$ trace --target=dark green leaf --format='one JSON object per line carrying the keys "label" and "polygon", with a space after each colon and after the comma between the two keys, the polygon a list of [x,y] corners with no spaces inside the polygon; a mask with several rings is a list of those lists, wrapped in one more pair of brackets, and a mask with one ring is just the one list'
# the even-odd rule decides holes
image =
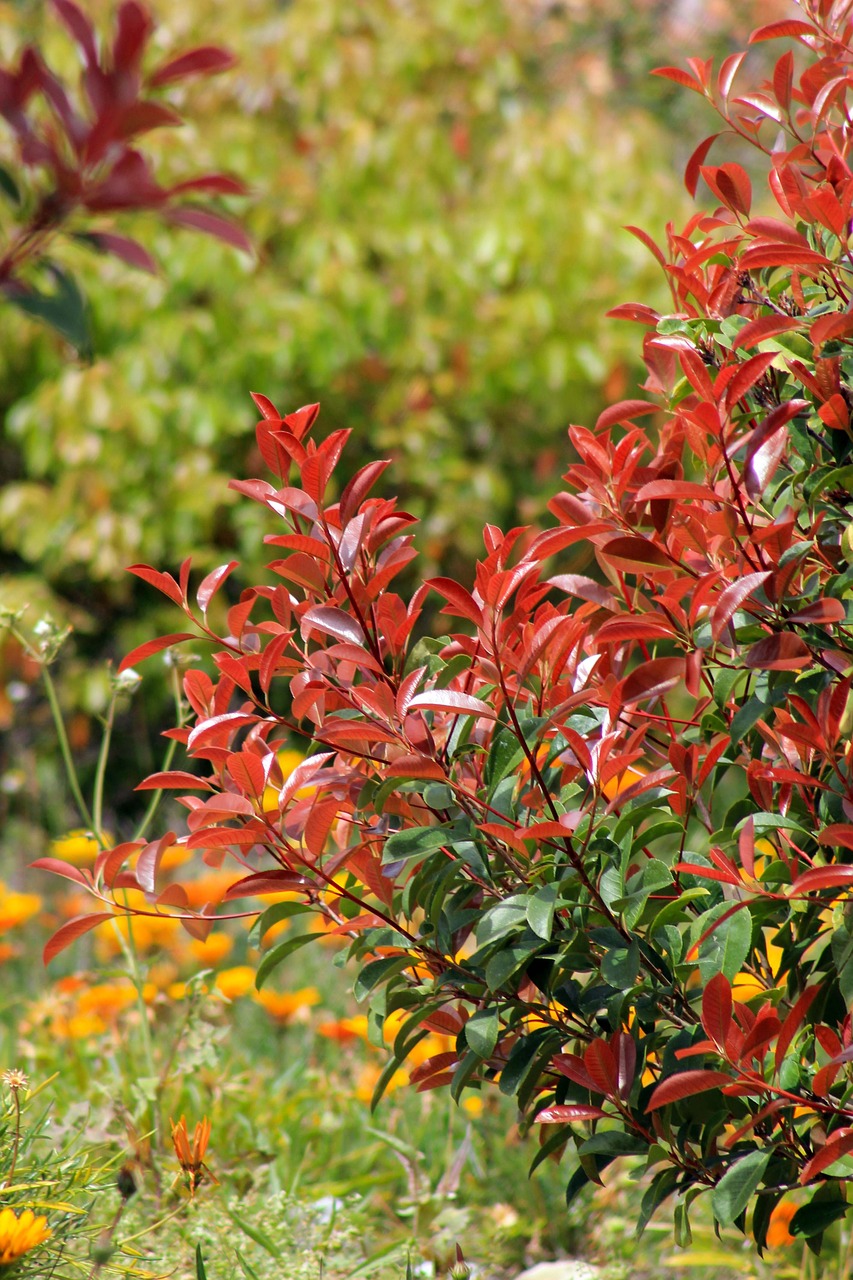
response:
{"label": "dark green leaf", "polygon": [[482,1059],[488,1059],[494,1051],[497,1042],[499,1030],[499,1020],[497,1008],[492,1008],[480,1010],[466,1022],[464,1032],[468,1047]]}
{"label": "dark green leaf", "polygon": [[47,323],[69,342],[85,359],[92,355],[92,344],[87,304],[76,283],[70,275],[54,263],[44,263],[52,278],[55,287],[52,293],[41,292],[33,286],[16,284],[14,288],[7,288],[6,298],[20,310]]}
{"label": "dark green leaf", "polygon": [[258,967],[255,980],[256,989],[260,990],[268,975],[293,952],[318,938],[324,937],[324,933],[311,933],[297,936],[277,945],[263,957]]}
{"label": "dark green leaf", "polygon": [[737,1160],[727,1171],[712,1192],[712,1205],[715,1218],[724,1227],[732,1225],[750,1202],[755,1191],[762,1179],[773,1153],[772,1148],[761,1150],[757,1149]]}

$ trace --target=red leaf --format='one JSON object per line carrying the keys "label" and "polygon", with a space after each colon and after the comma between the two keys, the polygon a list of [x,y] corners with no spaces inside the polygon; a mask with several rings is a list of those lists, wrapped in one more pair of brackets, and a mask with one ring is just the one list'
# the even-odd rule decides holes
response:
{"label": "red leaf", "polygon": [[162,86],[193,75],[207,75],[220,73],[234,66],[237,60],[233,54],[223,48],[215,46],[201,46],[166,62],[147,79],[150,86]]}
{"label": "red leaf", "polygon": [[810,649],[801,638],[791,633],[778,633],[766,637],[752,646],[745,655],[744,664],[747,668],[765,670],[799,670],[811,665],[813,659]]}
{"label": "red leaf", "polygon": [[621,401],[605,409],[599,416],[595,425],[595,432],[600,433],[614,425],[628,422],[634,418],[654,413],[661,412],[661,406],[652,402],[636,399]]}
{"label": "red leaf", "polygon": [[754,499],[761,496],[785,451],[786,437],[782,430],[792,418],[810,406],[804,400],[790,400],[772,411],[751,434],[746,450],[744,466],[744,481],[749,496]]}
{"label": "red leaf", "polygon": [[184,599],[178,583],[171,574],[159,571],[148,565],[142,564],[134,564],[128,567],[128,571],[156,588],[178,605],[183,605]]}
{"label": "red leaf", "polygon": [[94,232],[88,234],[91,241],[103,252],[111,254],[116,257],[137,268],[153,274],[157,273],[157,263],[144,247],[134,240],[128,237],[108,232]]}
{"label": "red leaf", "polygon": [[34,861],[28,864],[32,868],[45,871],[73,881],[87,888],[91,887],[90,879],[85,876],[82,871],[63,860],[51,857],[46,857]]}
{"label": "red leaf", "polygon": [[770,570],[746,575],[724,590],[714,608],[712,616],[712,638],[717,641],[734,614],[743,602],[764,582],[771,576]]}
{"label": "red leaf", "polygon": [[54,7],[75,41],[83,53],[86,63],[90,66],[97,65],[98,60],[94,29],[90,21],[72,0],[53,0]]}
{"label": "red leaf", "polygon": [[853,826],[845,824],[833,824],[820,831],[816,837],[819,843],[831,845],[835,847],[841,847],[853,850]]}
{"label": "red leaf", "polygon": [[176,833],[170,830],[158,840],[151,842],[144,847],[139,854],[135,869],[138,882],[146,893],[151,894],[155,892],[157,875],[162,857],[166,849],[176,841]]}
{"label": "red leaf", "polygon": [[645,662],[634,670],[623,680],[618,688],[619,697],[623,705],[659,697],[677,686],[684,679],[685,663],[683,658],[665,657]]}
{"label": "red leaf", "polygon": [[256,406],[264,419],[270,421],[281,422],[282,418],[275,406],[267,397],[260,393],[253,393],[250,394]]}
{"label": "red leaf", "polygon": [[749,44],[779,38],[792,38],[799,39],[803,37],[816,38],[818,33],[815,27],[808,23],[797,20],[783,20],[767,24],[754,30],[749,37]]}
{"label": "red leaf", "polygon": [[563,1104],[545,1108],[535,1116],[534,1123],[544,1124],[557,1123],[569,1123],[574,1121],[606,1118],[606,1113],[599,1108],[589,1104]]}
{"label": "red leaf", "polygon": [[167,209],[166,216],[172,223],[191,229],[197,230],[215,237],[243,252],[252,255],[253,251],[252,243],[244,231],[236,224],[210,211],[182,206],[180,207]]}
{"label": "red leaf", "polygon": [[595,1084],[597,1091],[609,1097],[615,1097],[619,1087],[617,1061],[612,1048],[605,1040],[597,1039],[589,1043],[584,1054],[584,1065]]}
{"label": "red leaf", "polygon": [[383,769],[383,778],[395,777],[446,781],[446,772],[438,762],[428,757],[416,754],[408,754],[397,758]]}
{"label": "red leaf", "polygon": [[835,866],[821,867],[810,869],[797,878],[791,886],[788,897],[794,897],[804,896],[824,889],[849,886],[853,883],[853,865],[841,865]]}
{"label": "red leaf", "polygon": [[448,607],[443,608],[442,611],[466,618],[477,626],[481,626],[483,621],[482,611],[468,591],[454,580],[449,578],[440,577],[428,580],[426,585],[444,597],[448,602]]}
{"label": "red leaf", "polygon": [[828,1138],[826,1143],[812,1159],[808,1161],[801,1171],[799,1179],[801,1184],[805,1184],[837,1160],[853,1150],[853,1129],[847,1128],[835,1132]]}
{"label": "red leaf", "polygon": [[310,887],[310,881],[305,877],[291,871],[272,869],[265,872],[253,873],[234,882],[227,888],[222,901],[230,901],[235,899],[267,894],[300,891]]}
{"label": "red leaf", "polygon": [[708,486],[681,480],[659,479],[642,485],[636,494],[636,501],[645,501],[659,499],[684,499],[693,498],[699,500],[720,503],[725,501]]}
{"label": "red leaf", "polygon": [[647,539],[639,536],[617,536],[598,549],[599,555],[616,568],[633,573],[643,572],[647,566],[671,567],[672,561],[667,553]]}
{"label": "red leaf", "polygon": [[446,690],[435,690],[416,695],[409,704],[410,709],[418,708],[444,711],[461,714],[473,714],[495,719],[498,714],[491,706],[472,695]]}
{"label": "red leaf", "polygon": [[720,96],[725,100],[729,95],[733,81],[747,53],[742,51],[728,56],[722,61],[717,80],[717,85]]}
{"label": "red leaf", "polygon": [[628,303],[614,307],[605,313],[607,317],[631,321],[655,327],[660,319],[660,314],[644,304]]}
{"label": "red leaf", "polygon": [[701,167],[713,144],[721,133],[715,133],[704,139],[694,151],[687,162],[684,179],[686,188],[691,196],[695,198]]}
{"label": "red leaf", "polygon": [[183,181],[169,188],[169,196],[191,191],[198,191],[228,195],[243,195],[247,193],[247,189],[244,183],[229,175],[217,172],[203,175]]}
{"label": "red leaf", "polygon": [[704,97],[705,94],[700,83],[695,79],[690,74],[679,68],[671,66],[664,66],[653,70],[650,74],[668,79],[684,87],[694,90]]}
{"label": "red leaf", "polygon": [[801,994],[786,1016],[781,1028],[775,1052],[775,1065],[777,1072],[785,1058],[788,1049],[803,1021],[814,999],[822,989],[822,984],[816,984],[805,989]]}
{"label": "red leaf", "polygon": [[733,1079],[731,1075],[715,1070],[698,1069],[678,1073],[661,1082],[654,1090],[647,1107],[648,1111],[673,1103],[709,1090],[719,1088],[732,1083]]}
{"label": "red leaf", "polygon": [[[802,320],[796,317],[772,315],[762,316],[748,322],[739,332],[733,345],[733,351],[742,346],[745,350],[753,348],[763,341],[802,326]],[[797,402],[802,406],[802,402]]]}
{"label": "red leaf", "polygon": [[194,640],[199,638],[193,633],[173,633],[166,636],[157,638],[144,643],[133,650],[123,658],[118,668],[119,674],[138,662],[162,650],[185,640]]}
{"label": "red leaf", "polygon": [[732,996],[731,985],[723,973],[718,973],[711,978],[704,990],[702,1000],[702,1026],[720,1050],[724,1048],[732,1022]]}
{"label": "red leaf", "polygon": [[150,775],[134,788],[138,790],[185,789],[214,791],[213,785],[207,780],[185,771],[176,770],[165,772],[156,772]]}
{"label": "red leaf", "polygon": [[238,561],[231,561],[216,568],[207,574],[199,585],[196,596],[200,608],[205,614],[211,600],[221,585],[239,563]]}
{"label": "red leaf", "polygon": [[316,630],[342,641],[361,646],[365,644],[365,636],[360,624],[354,617],[343,610],[332,606],[319,605],[309,609],[302,617],[301,626],[303,637],[307,638],[310,630]]}
{"label": "red leaf", "polygon": [[557,1071],[585,1089],[596,1092],[596,1086],[583,1061],[577,1054],[558,1054],[551,1059],[550,1066]]}
{"label": "red leaf", "polygon": [[107,920],[113,919],[113,912],[100,912],[76,917],[62,926],[54,933],[45,946],[43,952],[43,963],[46,965],[78,938]]}

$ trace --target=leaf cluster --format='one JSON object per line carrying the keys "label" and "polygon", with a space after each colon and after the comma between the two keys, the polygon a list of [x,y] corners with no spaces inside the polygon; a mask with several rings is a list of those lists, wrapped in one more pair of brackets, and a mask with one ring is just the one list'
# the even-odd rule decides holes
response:
{"label": "leaf cluster", "polygon": [[[785,52],[760,91],[733,96],[743,55],[660,73],[704,95],[730,130],[765,157],[776,214],[753,214],[750,176],[737,163],[705,164],[717,135],[702,142],[687,167],[691,192],[702,179],[716,201],[658,246],[640,231],[667,274],[673,300],[668,315],[636,302],[615,309],[644,327],[645,397],[618,402],[569,435],[577,457],[551,501],[552,529],[485,527],[484,550],[468,586],[446,575],[399,595],[394,581],[416,558],[412,516],[379,490],[387,462],[372,460],[340,487],[333,482],[349,432],[312,440],[318,405],[285,414],[258,394],[257,452],[273,477],[232,483],[269,515],[273,556],[265,582],[245,589],[217,626],[211,605],[235,564],[211,571],[191,594],[189,559],[176,577],[142,564],[132,569],[184,612],[187,628],[147,642],[126,657],[126,666],[188,639],[211,642],[213,674],[194,666],[183,679],[192,722],[172,732],[196,769],[153,774],[142,787],[175,790],[187,812],[185,844],[209,863],[236,865],[226,902],[191,911],[182,887],[159,874],[159,856],[175,835],[102,852],[92,873],[72,873],[111,912],[128,884],[145,891],[150,913],[175,913],[200,937],[230,901],[285,891],[296,898],[259,913],[259,930],[294,912],[318,925],[267,953],[257,981],[329,929],[344,936],[377,1037],[389,1016],[400,1026],[376,1096],[428,1031],[452,1035],[455,1047],[417,1066],[411,1077],[419,1090],[498,1087],[542,1137],[535,1162],[571,1151],[568,1201],[621,1155],[645,1155],[651,1172],[640,1227],[673,1196],[679,1241],[689,1241],[689,1203],[707,1189],[719,1224],[747,1227],[762,1251],[772,1211],[787,1190],[809,1188],[790,1228],[819,1253],[825,1229],[846,1212],[853,1140],[853,928],[849,903],[853,842],[853,549],[849,505],[853,470],[850,216],[853,182],[847,167],[853,24],[823,0],[797,20],[758,29],[752,41],[795,38],[808,54],[804,70]],[[417,641],[418,621],[431,592],[452,624],[448,635]],[[103,917],[100,911],[64,926],[46,948],[49,957]],[[277,752],[301,737],[307,759],[283,778]]]}

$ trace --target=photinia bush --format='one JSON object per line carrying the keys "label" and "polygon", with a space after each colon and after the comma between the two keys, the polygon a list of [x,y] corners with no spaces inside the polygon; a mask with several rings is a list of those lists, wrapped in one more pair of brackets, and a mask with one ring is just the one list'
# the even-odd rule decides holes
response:
{"label": "photinia bush", "polygon": [[[851,212],[853,29],[846,5],[814,0],[799,19],[761,27],[751,40],[794,39],[804,56],[783,52],[767,85],[735,97],[743,54],[658,72],[705,96],[730,132],[762,156],[775,206],[752,212],[751,178],[739,163],[706,164],[717,133],[697,147],[686,172],[692,194],[702,179],[717,203],[657,246],[641,231],[672,284],[672,314],[631,303],[611,313],[645,326],[646,397],[620,402],[569,435],[576,456],[550,506],[554,528],[484,529],[485,552],[468,584],[435,577],[405,600],[393,590],[395,576],[416,557],[411,516],[376,491],[388,462],[372,461],[340,490],[334,480],[348,432],[313,441],[317,405],[284,415],[259,394],[258,449],[274,478],[234,482],[234,488],[270,511],[271,578],[223,604],[232,563],[211,572],[190,595],[190,560],[176,577],[141,564],[131,570],[184,610],[187,628],[141,645],[123,666],[199,636],[212,642],[213,674],[193,664],[183,677],[189,723],[169,731],[199,768],[151,775],[141,789],[178,791],[188,819],[182,842],[211,866],[233,861],[236,877],[221,902],[190,911],[184,887],[158,868],[175,835],[103,849],[91,873],[46,858],[36,864],[88,887],[103,908],[64,925],[46,946],[46,960],[121,906],[125,887],[144,890],[149,914],[178,914],[196,937],[242,900],[280,896],[258,915],[260,933],[291,915],[310,923],[264,954],[256,981],[330,929],[346,937],[376,1035],[390,1014],[400,1029],[377,1093],[428,1031],[454,1036],[456,1045],[411,1072],[418,1089],[499,1087],[540,1137],[535,1162],[571,1154],[568,1200],[620,1155],[646,1155],[650,1174],[639,1226],[673,1196],[677,1240],[689,1241],[689,1204],[706,1189],[718,1224],[749,1228],[761,1251],[773,1210],[788,1191],[799,1205],[789,1227],[819,1252],[826,1227],[845,1214],[853,1160],[853,774],[853,624]],[[428,592],[438,593],[452,631],[418,639],[418,619]],[[301,737],[307,757],[284,777],[278,753]]]}
{"label": "photinia bush", "polygon": [[[149,160],[138,147],[139,138],[155,129],[182,124],[180,113],[157,97],[159,91],[194,77],[216,74],[235,64],[229,51],[214,45],[198,46],[144,71],[144,54],[155,25],[149,12],[138,0],[124,0],[117,10],[114,36],[109,46],[101,41],[90,18],[71,0],[52,0],[53,11],[75,42],[83,68],[77,93],[49,68],[38,47],[24,48],[15,69],[0,68],[0,114],[12,136],[13,165],[0,167],[0,192],[9,206],[0,223],[0,295],[20,309],[47,322],[84,354],[91,346],[85,303],[76,283],[60,263],[47,256],[60,230],[99,252],[109,254],[145,271],[157,270],[153,257],[139,242],[113,230],[111,217],[130,211],[158,211],[172,224],[206,232],[249,253],[252,245],[241,228],[211,209],[185,202],[189,196],[245,193],[243,183],[221,172],[201,174],[164,188],[157,180]],[[46,292],[33,277],[35,265],[54,287]]]}

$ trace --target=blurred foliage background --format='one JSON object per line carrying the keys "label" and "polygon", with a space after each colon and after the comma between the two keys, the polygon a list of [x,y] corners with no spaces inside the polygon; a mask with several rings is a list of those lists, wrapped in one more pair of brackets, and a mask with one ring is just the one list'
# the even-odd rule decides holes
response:
{"label": "blurred foliage background", "polygon": [[[713,120],[705,103],[648,74],[652,66],[739,48],[751,25],[789,12],[774,0],[490,0],[241,0],[154,3],[160,55],[200,43],[225,44],[240,57],[236,70],[174,94],[191,126],[154,135],[155,168],[165,182],[205,169],[227,169],[250,184],[250,198],[223,202],[244,223],[258,249],[253,262],[215,241],[137,218],[116,222],[147,244],[163,266],[154,278],[66,243],[64,258],[89,299],[96,355],[85,364],[54,334],[9,308],[0,309],[0,607],[29,606],[23,621],[30,629],[46,614],[75,630],[59,661],[73,749],[84,761],[95,753],[97,719],[110,697],[107,663],[177,620],[152,591],[123,572],[135,560],[171,569],[190,551],[199,570],[239,557],[247,583],[264,562],[259,514],[226,490],[228,477],[263,474],[254,444],[251,390],[264,391],[285,410],[320,399],[326,430],[351,426],[359,443],[352,466],[379,455],[395,459],[387,480],[421,519],[422,572],[465,573],[481,546],[481,526],[536,520],[566,463],[568,422],[592,420],[604,401],[631,393],[639,366],[637,329],[605,318],[607,307],[632,299],[665,306],[665,282],[644,248],[621,227],[632,222],[654,231],[688,213],[679,167]],[[34,664],[8,642],[0,651],[0,818],[9,844],[28,853],[69,822]],[[165,675],[157,658],[146,666],[146,694],[132,704],[114,761],[113,793],[120,801],[144,771],[157,767],[156,733],[170,722]],[[75,53],[41,0],[0,3],[0,64],[7,65],[25,40],[36,41],[56,68],[73,72]],[[86,10],[106,28],[109,0],[89,0]]]}

